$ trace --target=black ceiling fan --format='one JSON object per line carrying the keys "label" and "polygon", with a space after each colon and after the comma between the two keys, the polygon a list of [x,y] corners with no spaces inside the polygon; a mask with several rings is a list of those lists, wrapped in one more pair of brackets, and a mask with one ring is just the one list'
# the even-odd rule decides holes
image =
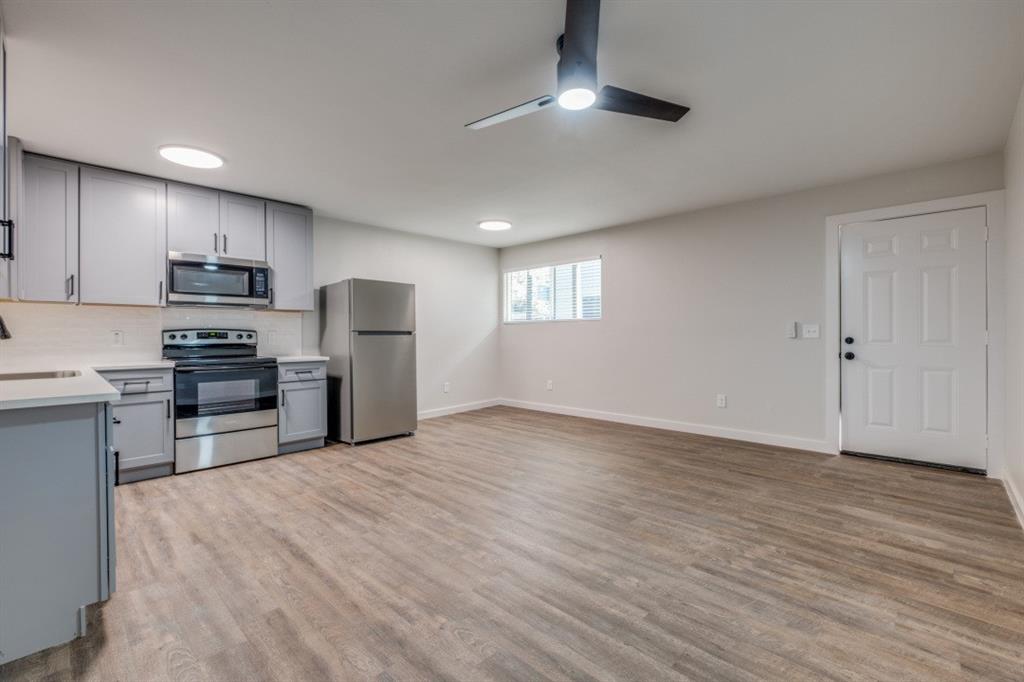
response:
{"label": "black ceiling fan", "polygon": [[557,67],[557,96],[546,95],[467,124],[465,127],[476,130],[500,123],[544,109],[557,102],[566,109],[578,110],[590,107],[608,111],[675,122],[689,111],[688,107],[609,85],[597,89],[597,53],[600,0],[567,0],[564,33],[557,39],[556,48],[560,56]]}

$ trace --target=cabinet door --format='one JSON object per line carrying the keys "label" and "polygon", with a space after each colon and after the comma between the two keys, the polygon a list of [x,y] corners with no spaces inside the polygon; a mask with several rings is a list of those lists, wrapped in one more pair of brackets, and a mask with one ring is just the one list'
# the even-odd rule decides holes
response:
{"label": "cabinet door", "polygon": [[219,192],[201,187],[169,183],[167,191],[167,233],[168,251],[190,254],[218,255],[220,246],[220,199]]}
{"label": "cabinet door", "polygon": [[273,271],[272,280],[272,308],[287,310],[313,310],[314,304],[313,275],[313,231],[312,210],[290,205],[267,202],[268,242],[268,260]]}
{"label": "cabinet door", "polygon": [[172,392],[164,392],[122,397],[121,401],[112,404],[113,424],[113,447],[119,454],[118,471],[123,472],[139,468],[168,463],[174,460],[174,446],[172,412]]}
{"label": "cabinet door", "polygon": [[315,438],[323,438],[326,434],[326,381],[321,380],[279,384],[279,443],[286,443]]}
{"label": "cabinet door", "polygon": [[78,249],[78,165],[44,157],[26,155],[23,160],[24,204],[19,234],[18,255],[18,295],[20,299],[30,301],[77,301]]}
{"label": "cabinet door", "polygon": [[265,261],[266,253],[265,202],[260,199],[239,195],[235,195],[221,192],[219,201],[220,205],[221,254],[229,257]]}
{"label": "cabinet door", "polygon": [[80,171],[80,254],[81,302],[156,306],[163,305],[166,271],[166,183],[139,176],[83,166]]}

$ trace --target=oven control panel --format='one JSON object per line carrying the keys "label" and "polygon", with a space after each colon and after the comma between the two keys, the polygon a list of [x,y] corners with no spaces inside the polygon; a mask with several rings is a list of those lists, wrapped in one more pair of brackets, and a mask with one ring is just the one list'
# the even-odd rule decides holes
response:
{"label": "oven control panel", "polygon": [[164,346],[186,345],[200,346],[232,344],[257,345],[257,331],[250,329],[176,329],[172,330],[165,330],[162,335]]}

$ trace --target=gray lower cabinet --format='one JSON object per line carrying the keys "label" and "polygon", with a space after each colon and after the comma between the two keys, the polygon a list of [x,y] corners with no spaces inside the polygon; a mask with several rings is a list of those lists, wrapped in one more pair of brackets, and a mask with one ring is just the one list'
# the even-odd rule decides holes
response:
{"label": "gray lower cabinet", "polygon": [[120,402],[113,404],[113,442],[117,457],[119,482],[124,483],[172,474],[174,462],[173,401],[171,392],[123,396]]}
{"label": "gray lower cabinet", "polygon": [[0,665],[86,634],[85,606],[107,599],[115,588],[114,479],[112,450],[109,446],[110,414],[106,402],[58,406],[0,410]]}
{"label": "gray lower cabinet", "polygon": [[299,451],[323,446],[326,433],[327,405],[326,382],[323,378],[325,367],[324,363],[301,365],[298,372],[294,371],[296,367],[292,365],[281,365],[281,374],[285,375],[288,369],[287,378],[279,379],[279,407],[278,428],[280,453]]}
{"label": "gray lower cabinet", "polygon": [[111,404],[112,420],[112,445],[116,455],[119,484],[174,474],[174,416],[173,391],[167,390],[173,385],[171,369],[156,370],[105,371],[100,374],[122,393],[121,400]]}

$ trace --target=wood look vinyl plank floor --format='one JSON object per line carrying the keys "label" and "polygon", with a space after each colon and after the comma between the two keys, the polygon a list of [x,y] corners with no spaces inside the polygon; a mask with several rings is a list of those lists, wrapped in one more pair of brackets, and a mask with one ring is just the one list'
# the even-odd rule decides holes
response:
{"label": "wood look vinyl plank floor", "polygon": [[117,488],[118,590],[109,602],[91,611],[88,636],[0,667],[2,680],[797,680],[1024,680],[1024,536],[1001,484],[978,476],[871,460],[831,456],[584,419],[498,407],[422,422],[416,436],[354,447],[337,446]]}

